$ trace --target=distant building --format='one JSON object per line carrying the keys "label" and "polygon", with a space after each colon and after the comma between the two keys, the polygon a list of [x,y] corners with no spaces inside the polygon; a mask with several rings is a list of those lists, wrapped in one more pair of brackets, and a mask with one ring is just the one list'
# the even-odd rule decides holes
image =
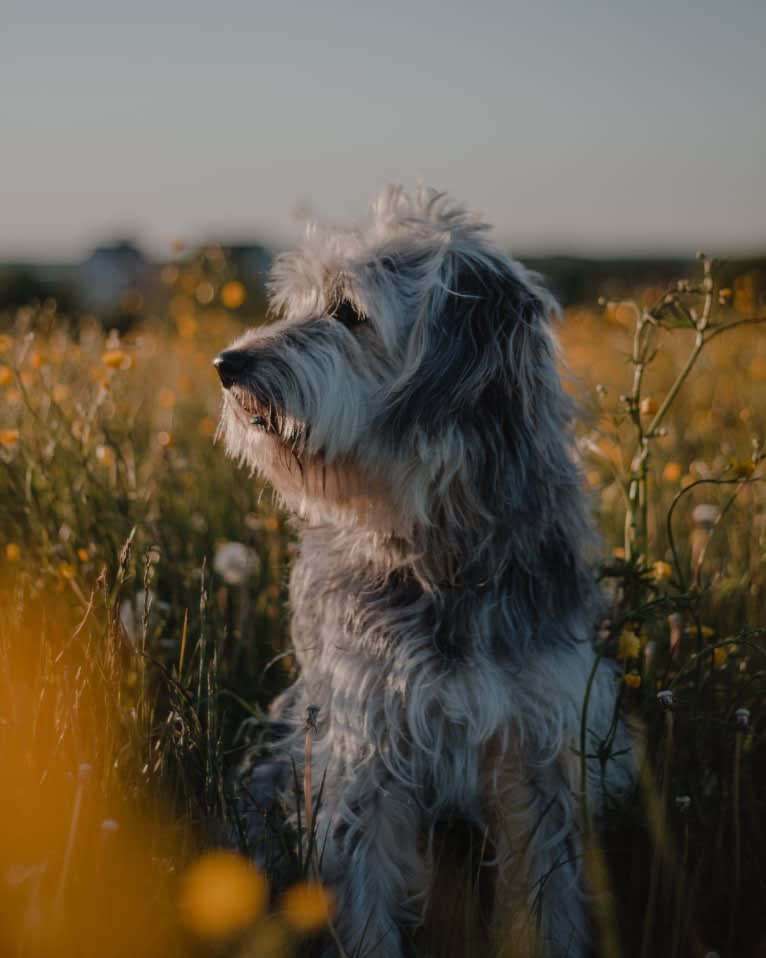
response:
{"label": "distant building", "polygon": [[136,291],[144,293],[156,275],[156,267],[148,262],[139,248],[132,241],[122,240],[112,244],[100,246],[94,249],[78,269],[79,288],[82,301],[86,308],[96,311],[112,308],[126,295]]}

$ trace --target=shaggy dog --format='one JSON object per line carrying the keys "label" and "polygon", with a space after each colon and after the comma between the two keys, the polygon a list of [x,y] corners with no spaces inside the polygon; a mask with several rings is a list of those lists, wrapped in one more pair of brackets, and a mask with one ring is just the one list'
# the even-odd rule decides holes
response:
{"label": "shaggy dog", "polygon": [[318,716],[312,763],[318,867],[337,895],[336,937],[347,955],[387,958],[435,952],[437,946],[412,934],[422,923],[436,880],[440,823],[460,821],[474,828],[484,849],[482,868],[491,875],[488,953],[579,957],[588,953],[588,933],[583,880],[583,837],[605,800],[629,789],[633,772],[624,725],[616,718],[616,674],[597,657],[591,642],[599,598],[583,554],[591,535],[569,428],[571,408],[559,381],[551,322],[557,306],[526,270],[492,245],[481,221],[437,192],[421,189],[414,197],[392,187],[380,197],[364,230],[310,230],[302,250],[277,259],[269,290],[278,321],[246,333],[214,361],[225,391],[221,427],[228,453],[269,479],[286,507],[301,519],[301,542],[290,585],[291,630],[301,676],[271,712],[282,734],[269,763],[244,765],[239,785],[252,839],[259,839],[256,809],[280,801],[296,810],[293,762],[302,781],[307,708]]}

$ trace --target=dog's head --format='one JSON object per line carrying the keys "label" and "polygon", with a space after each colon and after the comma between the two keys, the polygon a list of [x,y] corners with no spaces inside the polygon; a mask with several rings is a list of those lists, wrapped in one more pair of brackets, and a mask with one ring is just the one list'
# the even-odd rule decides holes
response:
{"label": "dog's head", "polygon": [[538,524],[555,525],[563,486],[571,498],[578,481],[567,451],[568,406],[559,382],[550,320],[556,305],[528,272],[488,242],[485,224],[440,194],[424,189],[412,197],[392,187],[374,204],[371,224],[359,231],[313,230],[301,250],[278,258],[271,281],[271,304],[277,321],[244,334],[214,360],[225,391],[221,430],[228,452],[269,478],[288,506],[312,522],[354,523],[409,539],[416,529],[469,530],[476,546],[515,520],[517,537],[533,509]]}

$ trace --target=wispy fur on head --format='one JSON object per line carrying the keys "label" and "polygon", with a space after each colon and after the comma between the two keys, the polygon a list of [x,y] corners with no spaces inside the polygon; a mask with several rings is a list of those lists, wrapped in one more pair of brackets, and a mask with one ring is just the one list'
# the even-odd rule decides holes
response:
{"label": "wispy fur on head", "polygon": [[[566,751],[578,732],[584,691],[595,662],[589,639],[597,595],[583,554],[590,532],[568,427],[572,411],[559,379],[552,323],[557,306],[532,274],[492,245],[481,220],[433,190],[421,189],[413,197],[392,186],[377,200],[365,229],[311,229],[301,250],[278,258],[269,288],[276,322],[244,335],[216,360],[225,389],[221,431],[229,453],[268,478],[284,501],[305,523],[301,554],[291,581],[292,636],[304,672],[284,711],[298,730],[307,704],[320,705],[320,731],[316,752],[326,772],[327,875],[354,873],[337,879],[348,911],[347,941],[355,948],[365,924],[384,937],[371,954],[400,956],[400,929],[415,920],[401,902],[427,894],[429,867],[418,831],[430,833],[443,809],[455,808],[472,823],[496,822],[497,772],[511,757],[532,809],[551,799],[560,810],[553,832],[539,831],[540,862],[574,841],[573,781],[564,771]],[[593,737],[608,735],[614,700],[609,672],[600,670],[592,697]],[[415,822],[406,853],[366,834],[373,807],[391,823]],[[574,895],[576,866],[568,864],[548,887],[551,896]],[[567,940],[584,940],[583,918],[561,919],[551,914],[550,943],[565,935],[555,922],[573,925]],[[630,773],[614,763],[623,786]]]}

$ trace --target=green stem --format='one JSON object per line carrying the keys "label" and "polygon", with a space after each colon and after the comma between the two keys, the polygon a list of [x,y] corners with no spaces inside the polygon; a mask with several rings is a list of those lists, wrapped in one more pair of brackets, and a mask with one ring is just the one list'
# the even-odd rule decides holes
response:
{"label": "green stem", "polygon": [[640,958],[648,958],[652,954],[651,945],[658,894],[662,859],[664,852],[665,824],[667,816],[674,728],[672,711],[668,710],[665,715],[666,732],[664,745],[663,777],[660,807],[658,813],[654,838],[655,842],[651,866],[649,892],[647,901]]}

